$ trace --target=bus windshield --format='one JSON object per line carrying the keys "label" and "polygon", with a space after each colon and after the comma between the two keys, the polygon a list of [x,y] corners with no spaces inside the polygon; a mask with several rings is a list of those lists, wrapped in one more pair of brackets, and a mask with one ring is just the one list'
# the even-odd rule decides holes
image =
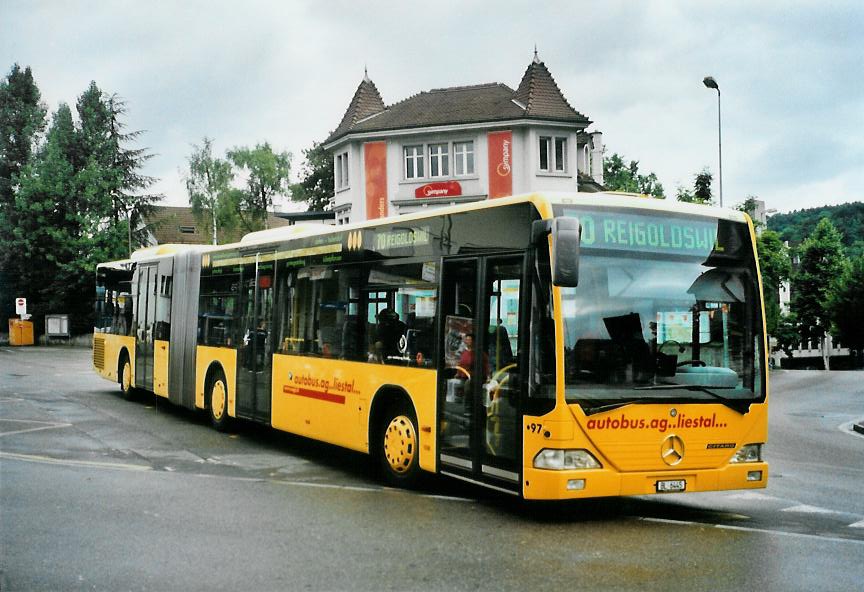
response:
{"label": "bus windshield", "polygon": [[562,314],[565,338],[565,390],[568,403],[579,403],[588,414],[632,403],[683,402],[720,402],[744,413],[751,403],[764,399],[762,323],[758,284],[749,229],[744,224],[725,221],[690,219],[681,220],[628,214],[613,217],[613,226],[590,214],[582,213],[583,239],[578,288],[562,288]]}

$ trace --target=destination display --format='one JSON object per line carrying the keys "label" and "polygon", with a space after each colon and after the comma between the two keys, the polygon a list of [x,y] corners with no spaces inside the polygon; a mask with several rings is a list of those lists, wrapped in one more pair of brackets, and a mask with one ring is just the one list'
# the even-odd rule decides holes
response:
{"label": "destination display", "polygon": [[565,216],[578,218],[581,225],[581,247],[612,250],[636,250],[646,252],[695,255],[707,255],[712,252],[724,252],[724,246],[718,243],[718,220],[659,216],[655,214],[646,215],[612,212],[598,212],[566,208],[562,212]]}

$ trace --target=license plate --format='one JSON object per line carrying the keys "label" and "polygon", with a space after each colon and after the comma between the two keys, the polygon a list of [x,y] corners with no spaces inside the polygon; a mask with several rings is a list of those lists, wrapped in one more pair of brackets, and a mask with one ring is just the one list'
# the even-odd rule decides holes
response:
{"label": "license plate", "polygon": [[656,490],[658,493],[671,492],[681,492],[686,490],[686,480],[680,479],[682,480],[664,480],[656,482]]}

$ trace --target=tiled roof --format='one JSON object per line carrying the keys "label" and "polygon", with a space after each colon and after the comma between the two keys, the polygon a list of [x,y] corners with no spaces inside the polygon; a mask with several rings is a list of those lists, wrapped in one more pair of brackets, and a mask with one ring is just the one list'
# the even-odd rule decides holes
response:
{"label": "tiled roof", "polygon": [[[201,224],[194,215],[190,207],[180,207],[158,206],[146,220],[146,224],[152,235],[156,244],[210,244],[213,240],[206,227]],[[220,244],[238,241],[247,232],[239,230],[225,236],[220,234],[219,238]],[[289,221],[268,213],[268,224],[270,228],[289,225]]]}
{"label": "tiled roof", "polygon": [[388,107],[384,106],[376,87],[367,77],[359,86],[340,124],[325,142],[330,143],[349,133],[363,133],[438,126],[502,121],[528,118],[569,122],[586,126],[592,122],[569,105],[543,62],[535,59],[526,71],[517,91],[501,83],[494,83],[438,89],[421,92]]}
{"label": "tiled roof", "polygon": [[438,89],[422,92],[391,106],[379,115],[356,124],[350,131],[354,133],[469,123],[503,120],[517,118],[523,114],[523,110],[512,102],[513,90],[502,84],[493,83],[473,86]]}

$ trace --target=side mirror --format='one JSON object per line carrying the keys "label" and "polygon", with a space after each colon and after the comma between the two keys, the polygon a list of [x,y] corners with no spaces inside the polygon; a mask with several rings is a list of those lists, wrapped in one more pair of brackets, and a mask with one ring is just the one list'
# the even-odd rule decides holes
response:
{"label": "side mirror", "polygon": [[551,264],[552,284],[561,287],[578,287],[581,227],[578,218],[562,217],[557,217],[550,220],[541,220],[533,223],[532,232],[532,239],[535,245],[551,233],[552,239],[552,251]]}

